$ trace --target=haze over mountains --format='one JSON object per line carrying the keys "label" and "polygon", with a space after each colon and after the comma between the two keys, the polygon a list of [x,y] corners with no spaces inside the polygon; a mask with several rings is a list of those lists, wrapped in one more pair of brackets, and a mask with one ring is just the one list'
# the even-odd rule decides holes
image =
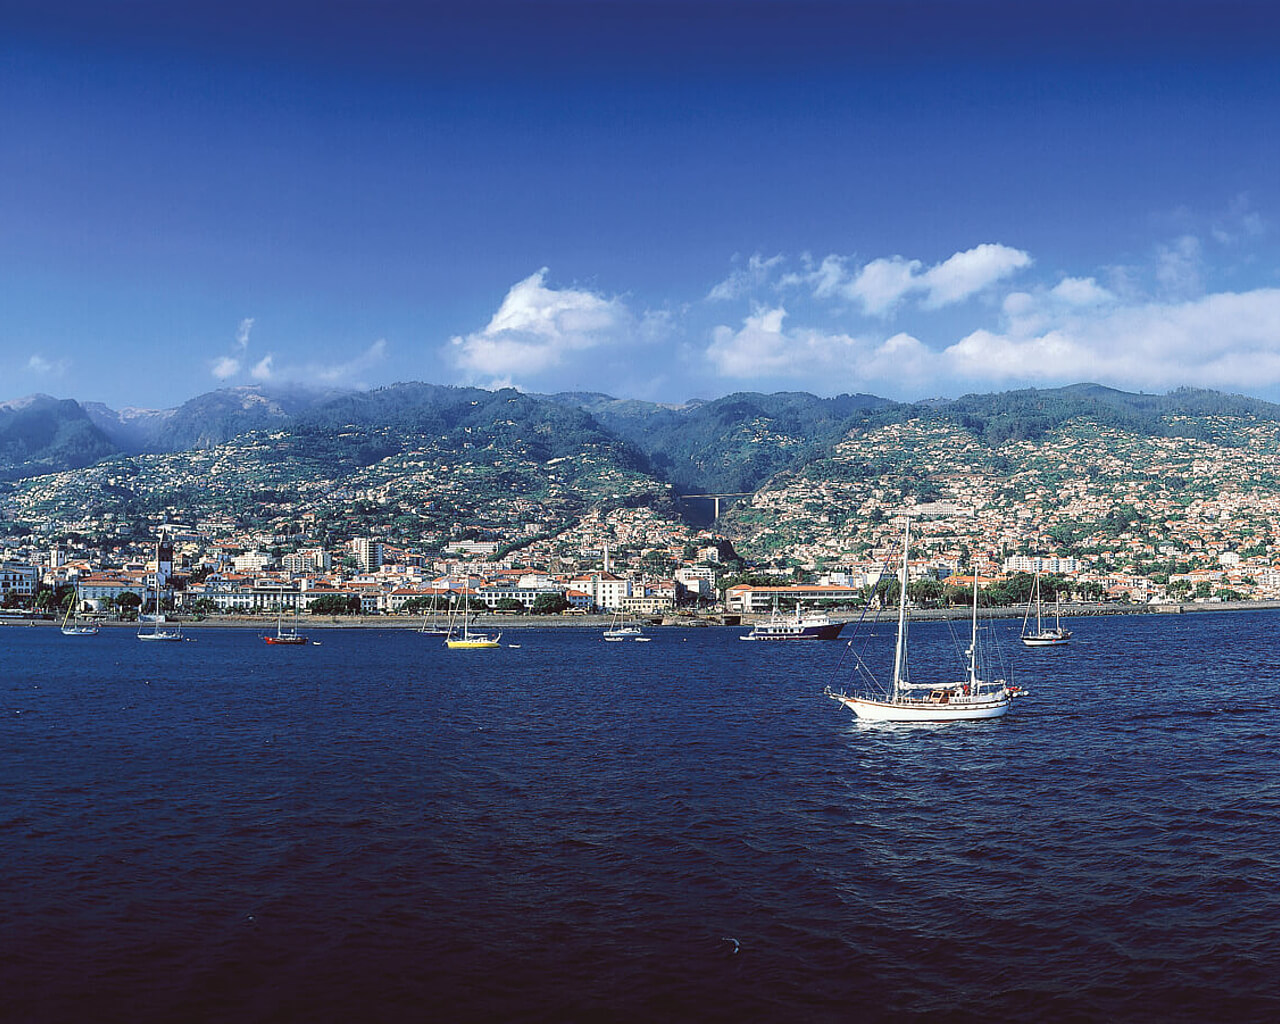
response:
{"label": "haze over mountains", "polygon": [[[539,395],[412,382],[361,391],[236,387],[205,393],[170,410],[111,409],[102,404],[34,395],[0,404],[0,478],[12,480],[89,466],[112,456],[208,449],[251,431],[283,431],[315,438],[336,436],[352,428],[446,435],[458,431],[546,434],[549,416],[556,432],[590,442],[608,442],[623,461],[684,493],[753,491],[776,472],[811,462],[855,429],[914,418],[948,419],[991,445],[1037,437],[1076,416],[1139,434],[1201,436],[1208,428],[1203,417],[1217,415],[1280,421],[1280,406],[1250,397],[1183,388],[1164,395],[1134,394],[1087,383],[1049,390],[1024,390],[903,404],[865,394],[823,398],[801,392],[731,394],[712,401],[695,400],[676,406],[581,392]],[[377,459],[375,450],[360,459]]]}

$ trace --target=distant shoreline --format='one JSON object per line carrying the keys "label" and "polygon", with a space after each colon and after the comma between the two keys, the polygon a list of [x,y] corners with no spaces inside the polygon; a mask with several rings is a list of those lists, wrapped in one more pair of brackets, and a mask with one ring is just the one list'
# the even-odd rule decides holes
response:
{"label": "distant shoreline", "polygon": [[[1060,614],[1063,619],[1118,615],[1179,614],[1266,611],[1280,608],[1280,601],[1238,601],[1234,602],[1185,602],[1154,605],[1073,603],[1061,606]],[[569,628],[604,629],[613,619],[607,615],[588,616],[483,614],[472,620],[477,626],[507,629],[538,628]],[[300,630],[347,628],[364,629],[376,628],[417,631],[423,623],[420,616],[324,616],[304,616],[290,622]],[[651,620],[657,617],[639,616],[638,620],[653,628],[743,628],[768,618],[767,613],[737,615],[738,622],[725,622],[723,616],[665,616],[660,626]],[[178,618],[169,621],[185,628],[234,628],[262,631],[273,631],[278,621],[275,616],[236,616],[194,619]],[[950,620],[968,618],[972,611],[962,606],[943,609],[915,609],[910,613],[913,620]],[[0,615],[0,626],[60,626],[60,619]],[[983,618],[1022,619],[1026,606],[1001,608],[979,608],[979,615]],[[137,622],[101,621],[100,626],[113,629],[138,629]],[[852,624],[862,618],[861,613],[833,613],[831,617]],[[893,609],[880,612],[881,619]]]}

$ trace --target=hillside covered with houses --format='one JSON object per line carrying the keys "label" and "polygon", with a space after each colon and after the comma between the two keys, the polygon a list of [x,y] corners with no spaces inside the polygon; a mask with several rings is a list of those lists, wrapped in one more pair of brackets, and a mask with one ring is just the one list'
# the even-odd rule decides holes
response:
{"label": "hillside covered with houses", "polygon": [[[853,606],[879,585],[904,512],[917,519],[910,568],[913,601],[946,604],[977,571],[985,600],[997,604],[1025,593],[1029,573],[1043,572],[1049,592],[1081,600],[1134,603],[1280,599],[1280,415],[1265,403],[1198,392],[1157,398],[1096,390],[1018,393],[933,408],[862,400],[841,405],[798,395],[669,409],[592,419],[600,395],[543,401],[514,394],[440,391],[388,394],[188,450],[110,455],[91,465],[11,479],[0,486],[1,598],[7,608],[61,608],[78,586],[81,603],[103,615],[132,614],[160,589],[162,605],[186,616],[301,611],[418,616],[460,599],[497,611],[555,614],[614,611],[653,616],[698,609],[746,613],[797,601]],[[684,494],[713,478],[750,488],[716,497],[714,522]]]}

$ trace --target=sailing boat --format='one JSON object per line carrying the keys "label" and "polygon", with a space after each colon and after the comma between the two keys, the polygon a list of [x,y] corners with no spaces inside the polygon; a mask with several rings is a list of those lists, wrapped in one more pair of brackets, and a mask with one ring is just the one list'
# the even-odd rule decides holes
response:
{"label": "sailing boat", "polygon": [[282,623],[282,606],[278,606],[277,623],[277,630],[275,636],[267,635],[263,637],[264,642],[273,645],[304,645],[308,643],[308,638],[304,635],[297,632],[296,625],[291,625],[290,630],[284,630]]}
{"label": "sailing boat", "polygon": [[[1021,639],[1024,645],[1030,647],[1057,646],[1066,644],[1072,636],[1072,632],[1061,625],[1055,604],[1055,628],[1045,629],[1042,622],[1042,606],[1040,590],[1040,574],[1037,570],[1024,618]],[[1028,626],[1033,602],[1036,610],[1036,631],[1028,634]]]}
{"label": "sailing boat", "polygon": [[623,611],[617,610],[609,627],[603,633],[603,639],[607,641],[618,642],[630,639],[635,640],[643,639],[643,630],[639,624],[632,622],[623,623]]}
{"label": "sailing boat", "polygon": [[500,646],[501,633],[491,634],[472,632],[470,628],[469,611],[469,586],[464,585],[463,592],[464,597],[462,630],[460,635],[455,635],[452,626],[453,615],[450,616],[450,631],[445,643],[446,647],[450,649],[479,649],[496,648]]}
{"label": "sailing boat", "polygon": [[[904,530],[897,637],[895,649],[892,681],[887,693],[878,691],[858,694],[837,693],[826,687],[827,695],[849,708],[859,719],[878,722],[917,723],[963,721],[1001,717],[1008,711],[1013,693],[1003,679],[994,680],[984,679],[978,656],[977,598],[977,573],[975,567],[971,640],[967,653],[968,658],[967,675],[961,681],[941,683],[913,683],[908,674],[908,647],[907,584],[910,523],[907,519]],[[874,683],[874,678],[856,653],[860,668]]]}
{"label": "sailing boat", "polygon": [[79,624],[76,620],[76,612],[80,602],[77,582],[75,593],[73,599],[69,605],[61,627],[62,635],[96,635],[99,631],[98,625],[93,623]]}
{"label": "sailing boat", "polygon": [[157,557],[157,569],[154,577],[156,582],[155,611],[152,622],[152,630],[147,633],[141,625],[136,636],[138,640],[147,641],[183,641],[180,623],[175,629],[161,629],[160,624],[163,620],[163,616],[160,611],[160,578],[159,561]]}
{"label": "sailing boat", "polygon": [[438,599],[438,593],[433,592],[430,613],[424,615],[422,624],[417,631],[425,635],[448,636],[450,632],[448,624],[441,624],[439,620]]}

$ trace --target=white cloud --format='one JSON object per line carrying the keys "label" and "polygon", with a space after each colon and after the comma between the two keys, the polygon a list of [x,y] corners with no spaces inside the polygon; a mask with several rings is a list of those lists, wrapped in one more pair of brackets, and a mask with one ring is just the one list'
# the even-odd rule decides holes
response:
{"label": "white cloud", "polygon": [[217,380],[224,381],[236,375],[241,371],[243,364],[242,358],[247,351],[251,331],[254,324],[254,318],[243,318],[238,324],[235,336],[235,347],[232,354],[222,356],[212,360],[209,364],[212,376]]}
{"label": "white cloud", "polygon": [[1250,389],[1280,383],[1280,289],[1262,289],[1241,293],[1221,293],[1176,303],[1148,303],[1046,317],[1051,323],[1034,333],[1023,333],[1015,323],[1004,333],[978,329],[941,353],[947,371],[963,377],[994,382],[1023,381],[1027,382],[1096,380],[1129,387],[1173,387],[1191,382],[1201,386]]}
{"label": "white cloud", "polygon": [[1066,277],[1049,292],[1055,299],[1073,306],[1090,306],[1099,305],[1113,301],[1115,297],[1110,291],[1098,285],[1094,278],[1078,278]]}
{"label": "white cloud", "polygon": [[896,256],[873,260],[865,265],[845,290],[846,295],[859,301],[867,313],[874,316],[882,316],[892,310],[904,296],[920,287],[918,274],[922,264],[917,260],[909,260]]}
{"label": "white cloud", "polygon": [[234,357],[224,356],[214,361],[211,372],[214,377],[219,380],[224,380],[235,375],[240,371],[241,365],[240,361]]}
{"label": "white cloud", "polygon": [[712,288],[706,297],[710,300],[731,300],[751,294],[765,284],[773,270],[783,262],[783,257],[779,255],[767,259],[758,253],[750,257],[746,267],[740,267],[731,272],[729,277]]}
{"label": "white cloud", "polygon": [[383,362],[386,356],[387,342],[380,338],[351,360],[335,364],[304,364],[298,378],[306,382],[322,383],[353,387],[362,387],[366,384],[361,378],[364,373]]}
{"label": "white cloud", "polygon": [[798,366],[795,340],[784,334],[782,326],[786,313],[782,307],[758,312],[745,320],[742,328],[736,332],[727,326],[717,326],[712,333],[712,342],[706,352],[707,357],[722,375],[737,378],[749,378],[758,376],[793,375]]}
{"label": "white cloud", "polygon": [[920,283],[927,291],[925,305],[934,308],[962,301],[1031,264],[1032,260],[1027,252],[998,244],[984,244],[955,254],[942,263],[935,266],[921,276]]}
{"label": "white cloud", "polygon": [[872,259],[852,273],[845,258],[830,254],[807,278],[814,297],[819,299],[844,298],[858,303],[866,314],[877,317],[889,316],[910,295],[921,295],[924,308],[934,309],[962,302],[1032,264],[1032,257],[1024,251],[1000,244],[986,243],[953,255],[939,264],[926,268],[921,261],[897,255]]}
{"label": "white cloud", "polygon": [[810,381],[824,392],[863,385],[871,381],[913,382],[923,379],[930,363],[930,353],[920,341],[902,332],[880,342],[805,328],[785,329],[786,312],[780,307],[758,311],[745,319],[739,331],[723,325],[715,328],[705,357],[720,375],[737,379],[766,378],[790,378]]}
{"label": "white cloud", "polygon": [[599,347],[614,345],[633,335],[637,328],[634,318],[621,301],[583,290],[546,288],[546,267],[511,287],[498,310],[483,330],[451,339],[446,351],[455,366],[471,374],[506,379],[515,374],[533,375],[558,366],[574,355]]}
{"label": "white cloud", "polygon": [[274,354],[267,354],[252,367],[250,374],[253,379],[260,381],[284,381],[316,385],[330,385],[358,389],[370,386],[364,376],[367,372],[383,362],[386,357],[387,345],[385,339],[379,339],[352,359],[336,363],[311,362],[307,363],[278,365]]}
{"label": "white cloud", "polygon": [[1091,277],[1064,277],[1054,286],[1011,292],[1003,299],[999,325],[971,328],[952,344],[929,346],[905,331],[883,340],[793,324],[783,306],[758,309],[736,326],[715,326],[703,357],[721,378],[758,383],[790,379],[822,393],[867,388],[905,397],[924,388],[943,393],[959,387],[1049,386],[1087,380],[1125,388],[1163,389],[1188,384],[1254,393],[1260,388],[1280,386],[1280,288],[1216,294],[1178,301],[1124,300]]}
{"label": "white cloud", "polygon": [[1201,262],[1201,248],[1199,240],[1195,236],[1184,235],[1168,246],[1162,246],[1157,250],[1156,279],[1166,294],[1173,297],[1186,297],[1198,294],[1202,291]]}
{"label": "white cloud", "polygon": [[818,298],[828,298],[838,295],[847,275],[844,259],[835,255],[828,255],[809,277],[813,287],[813,295]]}
{"label": "white cloud", "polygon": [[26,366],[27,370],[41,375],[54,376],[60,376],[64,374],[69,364],[66,359],[59,359],[55,361],[51,361],[38,354],[34,354],[29,357]]}
{"label": "white cloud", "polygon": [[1266,221],[1252,206],[1251,196],[1246,192],[1241,192],[1231,199],[1225,212],[1214,217],[1209,229],[1214,240],[1223,245],[1235,245],[1261,237],[1267,233],[1268,225]]}

